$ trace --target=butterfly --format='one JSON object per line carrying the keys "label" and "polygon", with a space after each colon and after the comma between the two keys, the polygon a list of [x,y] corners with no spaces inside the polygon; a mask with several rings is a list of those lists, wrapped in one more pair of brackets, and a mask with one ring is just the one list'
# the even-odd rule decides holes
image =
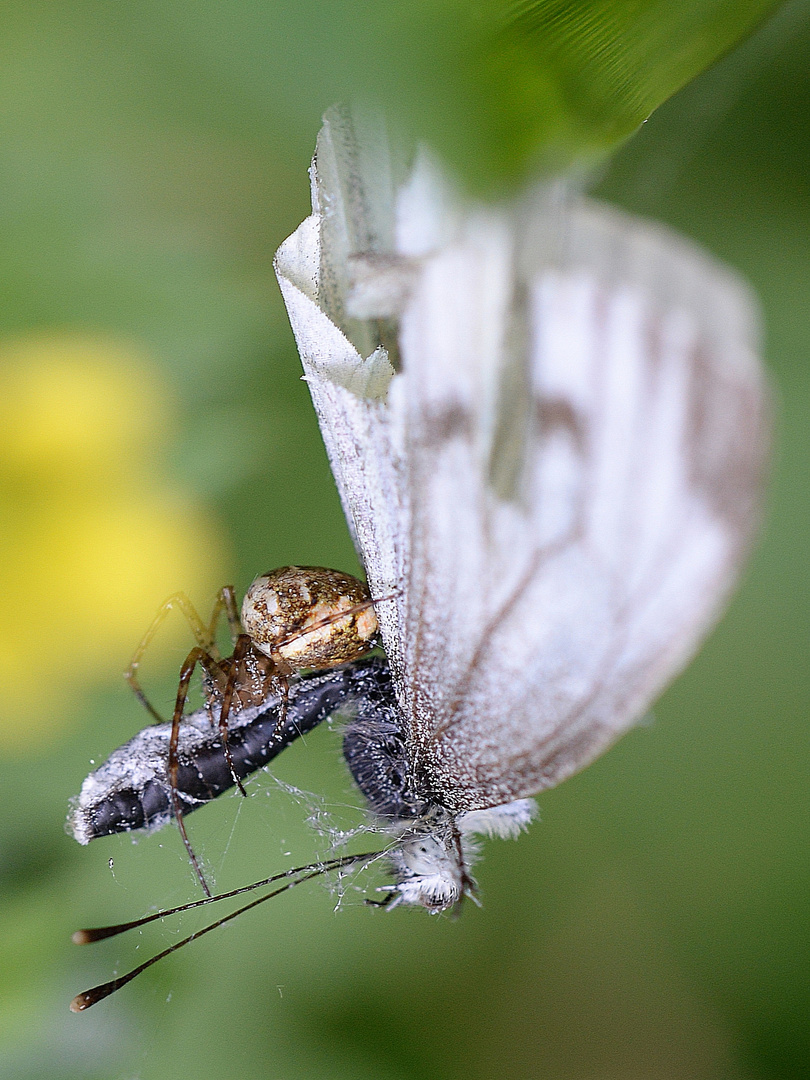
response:
{"label": "butterfly", "polygon": [[[349,709],[343,754],[373,818],[390,839],[384,855],[394,878],[383,905],[415,904],[438,913],[475,894],[476,835],[515,836],[532,821],[534,796],[586,766],[638,720],[694,653],[723,610],[756,535],[770,440],[768,391],[758,357],[757,302],[734,273],[673,232],[581,197],[564,184],[541,183],[505,204],[483,205],[461,195],[427,151],[408,158],[392,149],[382,120],[357,110],[334,108],[325,117],[311,171],[313,212],[276,252],[276,271],[348,524],[367,577],[386,658],[363,658],[334,672],[297,676],[290,683],[285,730],[251,736],[279,706],[275,699],[233,718],[231,755],[253,737],[255,768],[333,708]],[[219,791],[230,784],[220,756],[201,735],[219,778]],[[94,805],[109,805],[110,782],[95,775]],[[74,832],[88,820],[89,795],[74,813]],[[165,796],[153,824],[171,816]]]}
{"label": "butterfly", "polygon": [[547,185],[504,206],[478,206],[459,197],[426,154],[400,179],[381,125],[337,109],[326,116],[312,168],[313,212],[277,253],[277,272],[342,502],[374,596],[393,596],[377,610],[415,790],[455,820],[533,796],[587,765],[640,717],[692,655],[721,612],[749,549],[758,519],[768,448],[768,397],[757,354],[756,304],[746,287],[727,269],[672,232]]}

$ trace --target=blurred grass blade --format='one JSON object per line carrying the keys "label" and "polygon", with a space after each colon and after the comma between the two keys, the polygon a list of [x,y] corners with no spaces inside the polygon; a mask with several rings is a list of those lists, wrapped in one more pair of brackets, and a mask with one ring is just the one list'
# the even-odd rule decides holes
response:
{"label": "blurred grass blade", "polygon": [[146,33],[166,32],[158,24],[168,19],[171,37],[187,57],[193,54],[296,129],[296,138],[312,137],[318,115],[334,101],[358,95],[374,99],[418,137],[430,141],[473,188],[495,191],[539,166],[549,170],[601,155],[634,130],[656,107],[745,36],[775,5],[775,0],[403,0],[389,4],[369,0],[233,0],[225,6],[217,0],[172,0],[150,9]]}

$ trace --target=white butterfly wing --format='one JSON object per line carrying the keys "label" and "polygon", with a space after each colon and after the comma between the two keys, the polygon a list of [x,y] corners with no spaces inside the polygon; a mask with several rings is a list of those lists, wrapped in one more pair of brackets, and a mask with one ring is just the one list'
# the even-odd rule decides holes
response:
{"label": "white butterfly wing", "polygon": [[530,216],[470,218],[467,233],[430,257],[402,318],[400,343],[408,393],[394,399],[405,431],[410,535],[403,642],[403,692],[413,723],[417,765],[453,809],[479,808],[537,792],[585,765],[643,713],[696,648],[728,594],[750,540],[761,486],[767,427],[750,300],[725,271],[667,233],[604,209],[581,204],[564,209],[564,231],[557,250],[537,246]]}
{"label": "white butterfly wing", "polygon": [[[382,188],[362,171],[343,187],[354,199],[338,198],[334,183],[314,181],[316,214],[279,252],[279,273],[338,485],[375,595],[398,594],[379,610],[419,781],[454,811],[484,808],[535,793],[584,766],[642,714],[693,652],[722,606],[741,564],[755,523],[767,440],[765,396],[757,360],[754,310],[749,296],[727,271],[666,231],[584,201],[566,202],[551,191],[510,210],[460,208],[425,162],[398,193],[396,224],[373,251],[377,271],[351,292],[358,275],[343,245],[344,271],[333,269],[323,241],[365,201],[356,192]],[[380,317],[399,312],[398,337],[373,317],[376,303]],[[375,333],[389,344],[364,359],[347,335],[367,351]],[[358,155],[337,154],[337,175],[352,173]],[[342,310],[336,308],[323,281],[340,283]],[[393,375],[388,356],[396,346],[402,371]],[[363,238],[363,228],[340,226],[340,234]],[[314,268],[301,285],[303,265]]]}

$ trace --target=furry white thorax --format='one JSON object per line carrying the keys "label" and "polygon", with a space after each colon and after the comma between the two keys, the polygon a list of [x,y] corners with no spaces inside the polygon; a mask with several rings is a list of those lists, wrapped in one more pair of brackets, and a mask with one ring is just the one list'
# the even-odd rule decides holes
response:
{"label": "furry white thorax", "polygon": [[399,844],[388,856],[396,879],[387,908],[391,909],[402,904],[421,906],[435,914],[454,906],[466,895],[475,899],[475,884],[468,871],[479,853],[475,837],[514,839],[530,824],[538,811],[533,799],[522,799],[489,809],[468,812],[457,816],[432,816],[420,823],[400,822],[392,827],[399,839]]}

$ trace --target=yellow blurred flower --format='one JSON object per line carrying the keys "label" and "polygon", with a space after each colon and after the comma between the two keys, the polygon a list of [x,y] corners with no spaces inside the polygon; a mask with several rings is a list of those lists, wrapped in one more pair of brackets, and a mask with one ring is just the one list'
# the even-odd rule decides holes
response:
{"label": "yellow blurred flower", "polygon": [[[23,748],[66,725],[88,684],[122,670],[161,601],[179,588],[198,595],[213,594],[221,579],[223,543],[218,529],[202,508],[169,487],[160,471],[160,451],[169,439],[171,414],[164,391],[145,357],[114,342],[65,336],[19,339],[0,348],[0,748]],[[172,627],[157,642],[156,652],[172,642]],[[174,625],[175,641],[184,628]]]}

